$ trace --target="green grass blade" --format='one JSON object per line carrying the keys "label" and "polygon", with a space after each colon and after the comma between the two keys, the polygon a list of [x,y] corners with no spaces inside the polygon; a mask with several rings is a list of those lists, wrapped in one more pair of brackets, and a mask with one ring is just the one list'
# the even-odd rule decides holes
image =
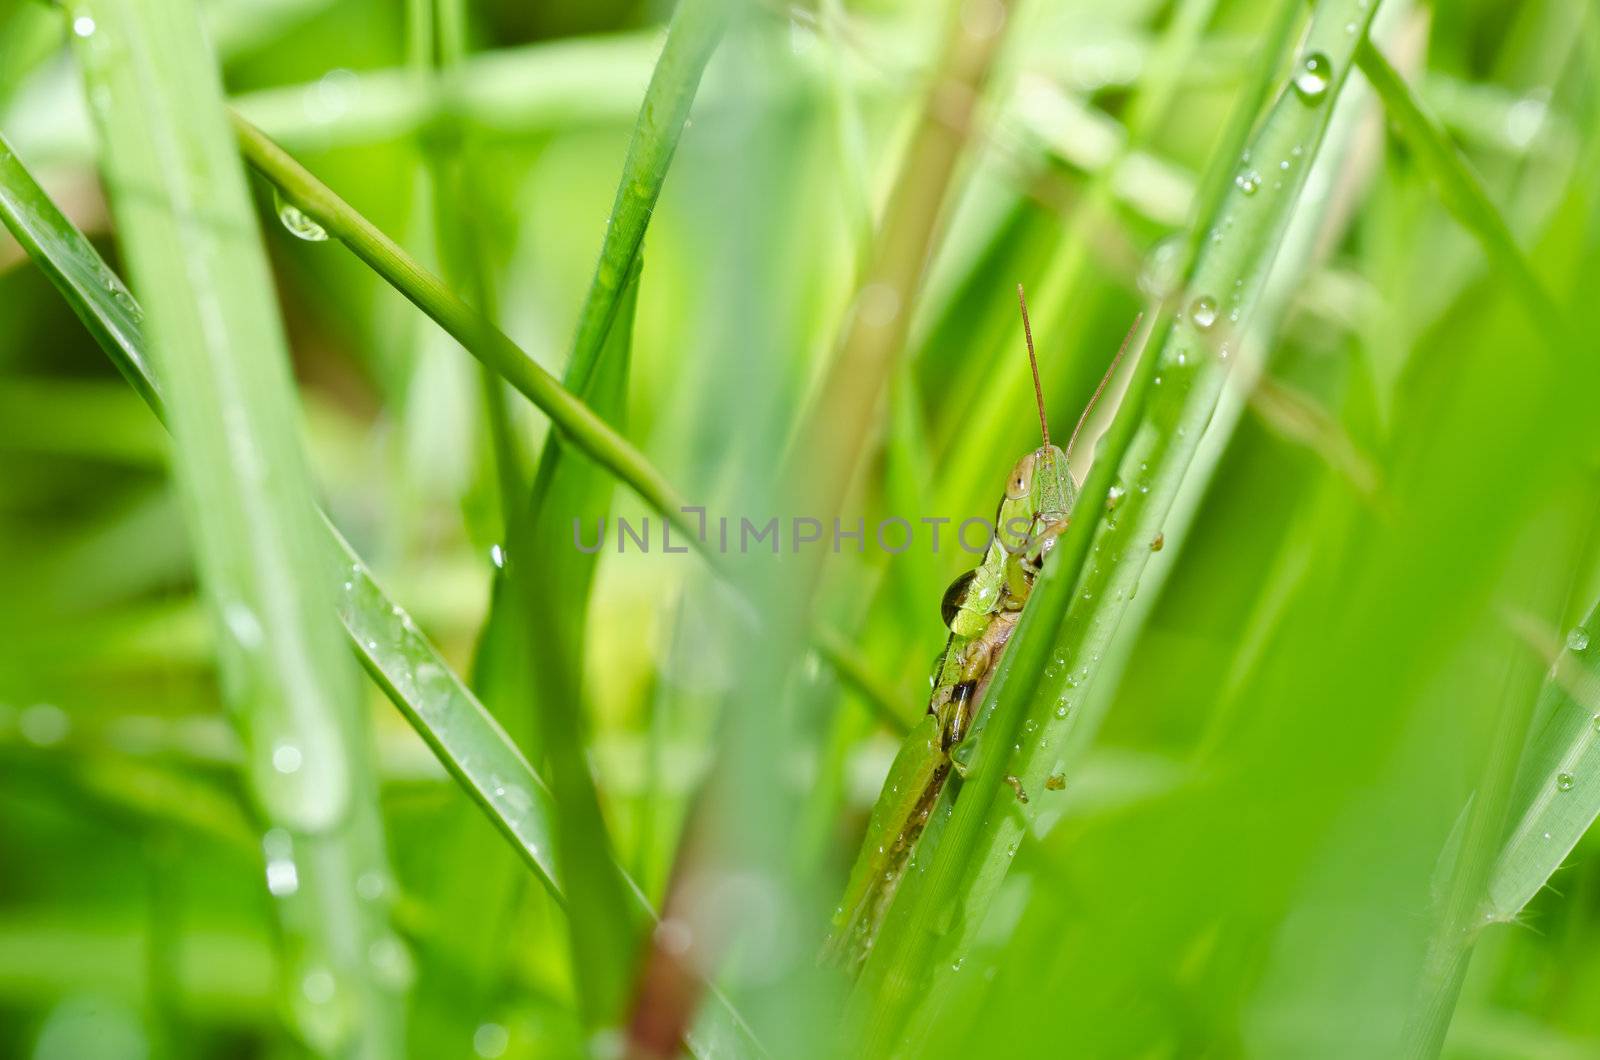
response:
{"label": "green grass blade", "polygon": [[[904,883],[858,989],[861,1005],[874,1005],[868,1025],[872,1054],[893,1053],[919,1025],[912,1010],[929,997],[928,979],[945,980],[972,940],[1033,811],[1016,803],[1004,776],[1015,775],[1026,792],[1044,791],[1044,780],[1064,766],[1066,749],[1081,744],[1082,703],[1132,596],[1222,390],[1229,356],[1251,315],[1338,96],[1351,68],[1357,35],[1374,13],[1368,0],[1339,0],[1318,4],[1291,81],[1281,87],[1244,154],[1235,146],[1255,123],[1255,107],[1276,74],[1279,51],[1268,48],[1255,91],[1247,92],[1202,192],[1191,244],[1196,254],[1182,314],[1159,318],[1112,429],[1079,499],[1080,510],[1099,515],[1117,483],[1115,509],[1104,519],[1077,519],[1059,542],[1052,572],[1037,590],[989,691],[994,714],[968,781],[930,859]],[[1286,3],[1272,22],[1285,35],[1297,11]],[[1098,557],[1082,568],[1093,531],[1098,531]]]}
{"label": "green grass blade", "polygon": [[[408,721],[538,875],[543,884],[559,896],[554,858],[553,813],[545,784],[503,730],[399,607],[374,583],[365,565],[324,515],[330,586],[348,637],[362,663]],[[46,273],[118,368],[158,414],[165,416],[145,352],[142,310],[83,234],[62,214],[0,138],[0,217]]]}
{"label": "green grass blade", "polygon": [[[530,505],[514,528],[509,548],[502,598],[512,604],[504,617],[528,635],[521,647],[534,678],[538,724],[556,795],[558,837],[562,859],[572,877],[568,919],[585,1023],[593,1030],[616,1025],[633,975],[641,925],[634,913],[601,809],[585,750],[582,667],[589,596],[599,554],[572,554],[573,522],[595,526],[609,511],[613,480],[584,459],[562,456],[558,440],[546,445]],[[607,341],[583,392],[597,412],[621,422],[625,404],[639,271],[637,260],[630,271]]]}
{"label": "green grass blade", "polygon": [[386,872],[386,857],[354,666],[338,648],[332,596],[324,579],[304,561],[317,555],[316,507],[295,424],[300,422],[270,276],[241,167],[230,141],[217,73],[193,9],[160,0],[103,0],[74,8],[73,34],[104,147],[103,168],[123,248],[145,300],[174,443],[172,461],[198,555],[199,575],[217,624],[223,690],[244,740],[248,786],[270,828],[262,841],[289,953],[285,1005],[297,1034],[318,1054],[385,1057],[399,1052],[404,977],[375,968],[374,946],[400,945],[389,936],[384,905],[362,898],[359,878]]}
{"label": "green grass blade", "polygon": [[564,374],[564,384],[573,392],[583,395],[619,307],[625,283],[636,259],[706,65],[723,32],[727,18],[728,0],[682,0],[674,13],[661,54],[647,88],[627,154],[593,278],[580,315],[573,351]]}
{"label": "green grass blade", "polygon": [[122,282],[98,254],[80,231],[61,213],[32,178],[5,139],[0,136],[0,215],[26,253],[43,267],[93,337],[105,348],[117,351],[113,358],[116,367],[145,401],[164,415],[159,390],[143,350],[142,313]]}
{"label": "green grass blade", "polygon": [[[640,929],[601,813],[584,746],[581,672],[588,599],[598,556],[573,552],[569,543],[572,524],[595,525],[609,512],[612,481],[586,460],[573,460],[562,437],[552,434],[544,447],[526,510],[510,521],[507,541],[510,560],[497,588],[486,637],[493,641],[513,640],[512,651],[499,651],[503,666],[532,671],[511,684],[534,693],[539,726],[555,785],[562,857],[573,877],[568,920],[583,1011],[591,1030],[616,1023],[634,971]],[[562,383],[612,425],[623,423],[641,245],[706,65],[724,29],[726,0],[687,0],[678,7],[640,109]]]}
{"label": "green grass blade", "polygon": [[1371,40],[1364,36],[1356,57],[1361,69],[1382,100],[1388,116],[1417,155],[1420,164],[1433,181],[1447,210],[1478,240],[1490,262],[1508,278],[1535,326],[1541,329],[1552,344],[1561,341],[1563,316],[1517,243],[1503,216],[1491,201],[1481,179],[1440,124]]}
{"label": "green grass blade", "polygon": [[1550,880],[1600,814],[1600,633],[1600,607],[1598,603],[1579,626],[1571,630],[1539,695],[1530,736],[1511,802],[1513,824],[1489,877],[1482,918],[1494,921],[1512,921]]}

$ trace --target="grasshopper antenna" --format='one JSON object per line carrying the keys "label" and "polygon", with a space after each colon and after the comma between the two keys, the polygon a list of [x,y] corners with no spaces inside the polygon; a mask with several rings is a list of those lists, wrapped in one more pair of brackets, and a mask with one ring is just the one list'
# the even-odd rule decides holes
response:
{"label": "grasshopper antenna", "polygon": [[1137,332],[1142,322],[1142,312],[1136,316],[1115,357],[1105,373],[1080,417],[1075,427],[1064,455],[1069,461],[1075,444],[1084,426],[1106,387],[1114,375],[1133,338]]}
{"label": "grasshopper antenna", "polygon": [[1044,447],[1049,447],[1050,439],[1042,390],[1023,286],[1020,282],[1017,286],[1017,292],[1036,397],[1036,405],[1039,416]]}

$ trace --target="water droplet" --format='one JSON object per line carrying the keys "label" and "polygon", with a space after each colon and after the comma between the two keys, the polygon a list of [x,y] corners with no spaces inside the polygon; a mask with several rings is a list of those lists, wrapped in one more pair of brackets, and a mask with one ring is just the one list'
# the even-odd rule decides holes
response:
{"label": "water droplet", "polygon": [[235,642],[244,650],[253,650],[261,644],[263,639],[263,631],[259,621],[253,611],[243,603],[231,602],[224,605],[223,610],[224,621]]}
{"label": "water droplet", "polygon": [[1571,773],[1562,772],[1557,775],[1556,782],[1557,788],[1561,791],[1571,791],[1575,784],[1575,779]]}
{"label": "water droplet", "polygon": [[275,828],[265,833],[262,842],[263,852],[266,858],[266,882],[270,895],[281,898],[292,896],[299,890],[298,870],[293,857],[293,839],[285,829]]}
{"label": "water droplet", "polygon": [[1056,708],[1054,712],[1055,717],[1059,719],[1064,719],[1068,716],[1070,709],[1069,704],[1063,701]]}
{"label": "water droplet", "polygon": [[280,774],[289,775],[296,773],[300,769],[303,762],[303,756],[299,747],[292,742],[281,741],[274,745],[272,753],[272,763],[275,770]]}
{"label": "water droplet", "polygon": [[660,921],[653,932],[654,941],[663,952],[675,957],[681,957],[688,953],[693,945],[693,930],[689,923],[682,918],[669,916]]}
{"label": "water droplet", "polygon": [[1164,300],[1173,293],[1179,283],[1178,268],[1183,248],[1183,242],[1181,236],[1171,236],[1158,243],[1146,257],[1138,278],[1138,284],[1142,292],[1151,298]]}
{"label": "water droplet", "polygon": [[87,14],[75,16],[72,23],[72,30],[75,35],[81,38],[87,38],[95,32],[97,25],[93,17]]}
{"label": "water droplet", "polygon": [[857,299],[856,308],[860,320],[869,327],[882,328],[887,327],[899,316],[901,308],[901,298],[897,289],[891,284],[884,282],[875,282],[863,287]]}
{"label": "water droplet", "polygon": [[379,982],[394,991],[403,991],[409,988],[415,977],[415,966],[410,951],[398,937],[392,934],[387,934],[371,942],[368,951],[368,962]]}
{"label": "water droplet", "polygon": [[1293,80],[1293,85],[1302,100],[1310,104],[1319,103],[1326,94],[1332,79],[1333,68],[1331,62],[1326,55],[1320,52],[1312,52],[1304,58]]}
{"label": "water droplet", "polygon": [[1573,652],[1582,652],[1586,650],[1590,642],[1589,632],[1583,626],[1576,626],[1568,633],[1566,639],[1566,647]]}
{"label": "water droplet", "polygon": [[1190,308],[1190,313],[1192,321],[1196,327],[1202,330],[1208,330],[1215,325],[1218,314],[1218,307],[1216,301],[1211,296],[1203,295],[1194,300]]}
{"label": "water droplet", "polygon": [[276,189],[274,193],[276,213],[285,230],[297,238],[309,242],[321,242],[328,240],[328,233],[321,225],[310,217],[299,207],[284,197]]}
{"label": "water droplet", "polygon": [[1259,188],[1261,183],[1260,175],[1252,170],[1238,175],[1235,179],[1235,184],[1245,196],[1253,196]]}
{"label": "water droplet", "polygon": [[493,564],[496,569],[504,569],[506,560],[505,552],[502,546],[498,543],[491,546],[490,553],[490,557]]}
{"label": "water droplet", "polygon": [[477,1056],[486,1060],[496,1060],[504,1054],[509,1046],[510,1038],[508,1030],[498,1023],[486,1022],[477,1027],[473,1035],[473,1049]]}
{"label": "water droplet", "polygon": [[385,897],[388,892],[389,886],[388,879],[383,872],[375,871],[363,872],[357,879],[356,888],[358,896],[366,901],[375,902]]}
{"label": "water droplet", "polygon": [[301,979],[301,991],[304,997],[314,1005],[325,1005],[334,1000],[337,990],[337,983],[331,971],[324,968],[317,968],[310,971]]}
{"label": "water droplet", "polygon": [[61,743],[68,735],[70,728],[70,719],[62,709],[52,704],[38,703],[23,709],[18,718],[18,727],[24,739],[35,746],[48,747]]}
{"label": "water droplet", "polygon": [[1107,510],[1114,510],[1121,502],[1126,494],[1126,489],[1120,484],[1114,484],[1108,492],[1106,503]]}
{"label": "water droplet", "polygon": [[1594,730],[1598,733],[1600,733],[1600,713],[1592,715],[1591,724]]}

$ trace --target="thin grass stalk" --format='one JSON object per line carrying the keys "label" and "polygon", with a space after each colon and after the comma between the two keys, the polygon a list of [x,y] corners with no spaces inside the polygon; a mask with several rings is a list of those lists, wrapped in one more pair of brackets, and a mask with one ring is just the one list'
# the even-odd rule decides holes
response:
{"label": "thin grass stalk", "polygon": [[645,456],[539,365],[512,340],[446,286],[438,276],[428,270],[256,128],[233,113],[234,128],[246,160],[312,220],[340,241],[456,339],[468,352],[491,367],[546,414],[571,442],[612,472],[677,529],[686,543],[696,543],[698,524],[683,513],[684,500]]}
{"label": "thin grass stalk", "polygon": [[635,265],[649,223],[706,66],[726,27],[729,0],[681,0],[671,19],[662,52],[654,68],[633,131],[593,277],[581,311],[573,348],[563,379],[568,390],[582,394],[612,327],[629,275]]}
{"label": "thin grass stalk", "polygon": [[[868,1033],[868,1055],[890,1055],[916,1040],[914,1010],[927,995],[926,982],[961,961],[1032,815],[1001,781],[1015,775],[1025,792],[1043,791],[1045,778],[1070,765],[1062,759],[1082,704],[1131,597],[1220,394],[1233,338],[1246,327],[1336,100],[1352,66],[1356,41],[1375,11],[1367,0],[1319,3],[1289,83],[1283,85],[1245,153],[1237,147],[1255,122],[1255,92],[1246,95],[1218,155],[1201,193],[1193,237],[1198,251],[1181,312],[1169,324],[1163,312],[1078,505],[1096,518],[1074,520],[1055,551],[1054,574],[1034,596],[989,691],[993,714],[967,781],[927,865],[907,875],[857,990],[856,1017]],[[1279,54],[1265,54],[1258,90],[1272,84]],[[1296,12],[1285,4],[1272,24],[1285,28]],[[1098,529],[1098,556],[1079,569]]]}
{"label": "thin grass stalk", "polygon": [[316,554],[316,513],[296,425],[299,418],[265,256],[237,156],[230,145],[217,73],[193,8],[164,0],[96,0],[73,9],[73,36],[104,145],[103,167],[123,250],[146,300],[173,436],[172,463],[195,544],[200,580],[216,622],[223,693],[244,741],[246,782],[265,823],[266,885],[274,897],[284,941],[283,1007],[296,1034],[316,1055],[388,1058],[403,1049],[399,1011],[409,957],[387,926],[387,907],[359,881],[386,878],[386,854],[354,667],[336,646],[332,594],[303,560]]}

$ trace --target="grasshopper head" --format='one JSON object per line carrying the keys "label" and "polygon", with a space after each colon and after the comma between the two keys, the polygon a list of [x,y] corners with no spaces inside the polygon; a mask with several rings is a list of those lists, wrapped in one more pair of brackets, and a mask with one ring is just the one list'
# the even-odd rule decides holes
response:
{"label": "grasshopper head", "polygon": [[1075,500],[1076,488],[1069,471],[1065,454],[1059,447],[1047,444],[1023,456],[1014,467],[1007,484],[1006,495],[1010,501],[1028,500],[1029,515],[1044,516],[1049,521],[1062,520],[1069,514]]}

